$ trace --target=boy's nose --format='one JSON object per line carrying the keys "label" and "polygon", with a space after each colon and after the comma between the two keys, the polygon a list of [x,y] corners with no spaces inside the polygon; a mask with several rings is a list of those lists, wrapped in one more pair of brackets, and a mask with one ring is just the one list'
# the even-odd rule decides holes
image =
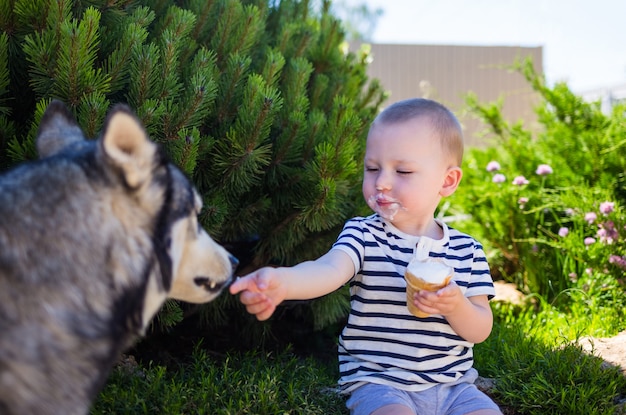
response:
{"label": "boy's nose", "polygon": [[386,174],[381,171],[377,177],[375,184],[377,192],[378,191],[391,190],[391,182]]}

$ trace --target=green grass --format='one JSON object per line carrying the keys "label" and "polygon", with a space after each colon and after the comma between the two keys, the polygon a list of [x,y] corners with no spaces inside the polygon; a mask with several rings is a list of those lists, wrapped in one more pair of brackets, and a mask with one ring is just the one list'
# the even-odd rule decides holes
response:
{"label": "green grass", "polygon": [[301,359],[288,350],[277,354],[252,352],[228,355],[224,358],[210,356],[198,346],[188,361],[173,369],[151,364],[146,367],[140,366],[136,368],[119,367],[115,369],[90,414],[203,414],[212,415],[259,414],[293,415],[324,414],[347,414],[343,398],[333,390],[337,378],[336,369],[309,358]]}
{"label": "green grass", "polygon": [[[558,309],[536,297],[534,304],[523,307],[494,303],[494,328],[490,337],[475,347],[476,367],[482,376],[495,379],[496,385],[492,395],[508,414],[557,414],[570,415],[619,414],[617,402],[626,398],[626,379],[617,368],[606,368],[600,358],[585,353],[575,341],[583,336],[607,337],[626,329],[626,310],[622,307],[608,307],[578,298],[565,309]],[[299,357],[291,348],[278,353],[234,352],[221,357],[209,354],[199,344],[184,362],[162,366],[153,363],[129,369],[125,367],[116,368],[90,414],[256,414],[261,415],[332,414],[347,415],[344,398],[334,392],[338,375],[335,361],[322,361],[309,357]],[[625,296],[619,290],[615,296]]]}
{"label": "green grass", "polygon": [[[615,414],[617,398],[626,398],[626,379],[618,368],[605,366],[600,358],[587,354],[575,341],[578,337],[569,337],[565,335],[583,334],[582,327],[590,322],[570,321],[572,326],[562,325],[567,317],[553,310],[539,312],[534,314],[526,313],[513,317],[506,306],[496,312],[497,317],[492,334],[487,341],[475,347],[476,367],[482,375],[496,379],[496,387],[492,395],[503,406],[514,408],[518,414],[559,414],[568,415]],[[543,330],[536,329],[541,323]]]}

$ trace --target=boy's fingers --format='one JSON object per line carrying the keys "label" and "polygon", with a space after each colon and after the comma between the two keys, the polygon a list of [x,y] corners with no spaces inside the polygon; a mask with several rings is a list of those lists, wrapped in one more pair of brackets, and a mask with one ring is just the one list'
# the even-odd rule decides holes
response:
{"label": "boy's fingers", "polygon": [[247,290],[257,292],[265,291],[268,287],[268,277],[261,273],[253,273],[245,276],[237,278],[231,285],[229,288],[230,293],[234,295],[242,291]]}
{"label": "boy's fingers", "polygon": [[268,311],[272,309],[272,305],[267,303],[268,302],[262,302],[258,303],[250,304],[246,305],[246,310],[251,314],[257,315],[257,319],[260,315],[263,315],[268,313]]}
{"label": "boy's fingers", "polygon": [[273,313],[275,309],[275,307],[274,306],[270,306],[262,312],[256,314],[256,316],[257,320],[262,321],[264,321],[270,318]]}
{"label": "boy's fingers", "polygon": [[245,305],[247,312],[256,316],[259,321],[267,320],[272,315],[276,308],[270,300],[262,294],[257,293],[253,293],[249,291],[244,291],[240,297],[240,301]]}
{"label": "boy's fingers", "polygon": [[458,286],[453,280],[451,283],[436,292],[438,296],[453,296],[456,294],[456,290],[458,290]]}
{"label": "boy's fingers", "polygon": [[262,283],[259,283],[258,279],[254,276],[247,276],[243,277],[237,278],[229,288],[231,294],[236,294],[245,290],[257,292],[264,287]]}
{"label": "boy's fingers", "polygon": [[246,289],[247,284],[245,280],[244,282],[244,278],[238,278],[230,285],[229,290],[229,292],[234,295]]}
{"label": "boy's fingers", "polygon": [[267,302],[267,297],[261,293],[255,292],[248,290],[244,290],[240,296],[240,300],[245,306],[261,303]]}

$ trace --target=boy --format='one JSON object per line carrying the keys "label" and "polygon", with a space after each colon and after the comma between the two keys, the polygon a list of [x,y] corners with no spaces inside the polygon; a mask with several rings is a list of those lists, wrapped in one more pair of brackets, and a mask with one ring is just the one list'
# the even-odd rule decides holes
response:
{"label": "boy", "polygon": [[[351,293],[351,312],[339,340],[340,387],[350,396],[346,404],[353,415],[477,414],[492,415],[501,413],[496,404],[474,386],[477,371],[473,368],[473,344],[484,341],[491,332],[493,319],[488,301],[495,293],[487,262],[481,244],[433,217],[441,198],[454,194],[462,176],[463,138],[461,128],[455,116],[441,104],[425,99],[410,99],[395,103],[379,114],[370,127],[364,162],[363,196],[375,214],[349,220],[330,251],[316,260],[281,268],[262,268],[236,281],[230,288],[232,294],[241,293],[240,298],[246,309],[260,320],[269,319],[278,304],[287,299],[312,299],[334,291],[349,281]],[[420,291],[412,298],[416,307],[431,316],[424,318],[415,317],[407,310],[404,271],[413,256],[436,258],[453,267],[455,272],[451,283],[436,292]]]}

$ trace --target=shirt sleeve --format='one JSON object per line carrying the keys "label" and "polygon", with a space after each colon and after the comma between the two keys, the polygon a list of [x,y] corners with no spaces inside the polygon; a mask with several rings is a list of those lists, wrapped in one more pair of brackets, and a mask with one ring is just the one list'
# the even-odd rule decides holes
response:
{"label": "shirt sleeve", "polygon": [[474,247],[471,272],[469,283],[465,295],[467,297],[482,295],[487,295],[489,300],[495,297],[495,290],[488,262],[482,246],[477,242]]}
{"label": "shirt sleeve", "polygon": [[364,239],[364,234],[361,222],[357,217],[346,222],[342,231],[333,245],[331,249],[338,249],[348,254],[353,263],[355,271],[354,275],[358,274],[362,267],[364,255],[364,248],[365,244]]}

